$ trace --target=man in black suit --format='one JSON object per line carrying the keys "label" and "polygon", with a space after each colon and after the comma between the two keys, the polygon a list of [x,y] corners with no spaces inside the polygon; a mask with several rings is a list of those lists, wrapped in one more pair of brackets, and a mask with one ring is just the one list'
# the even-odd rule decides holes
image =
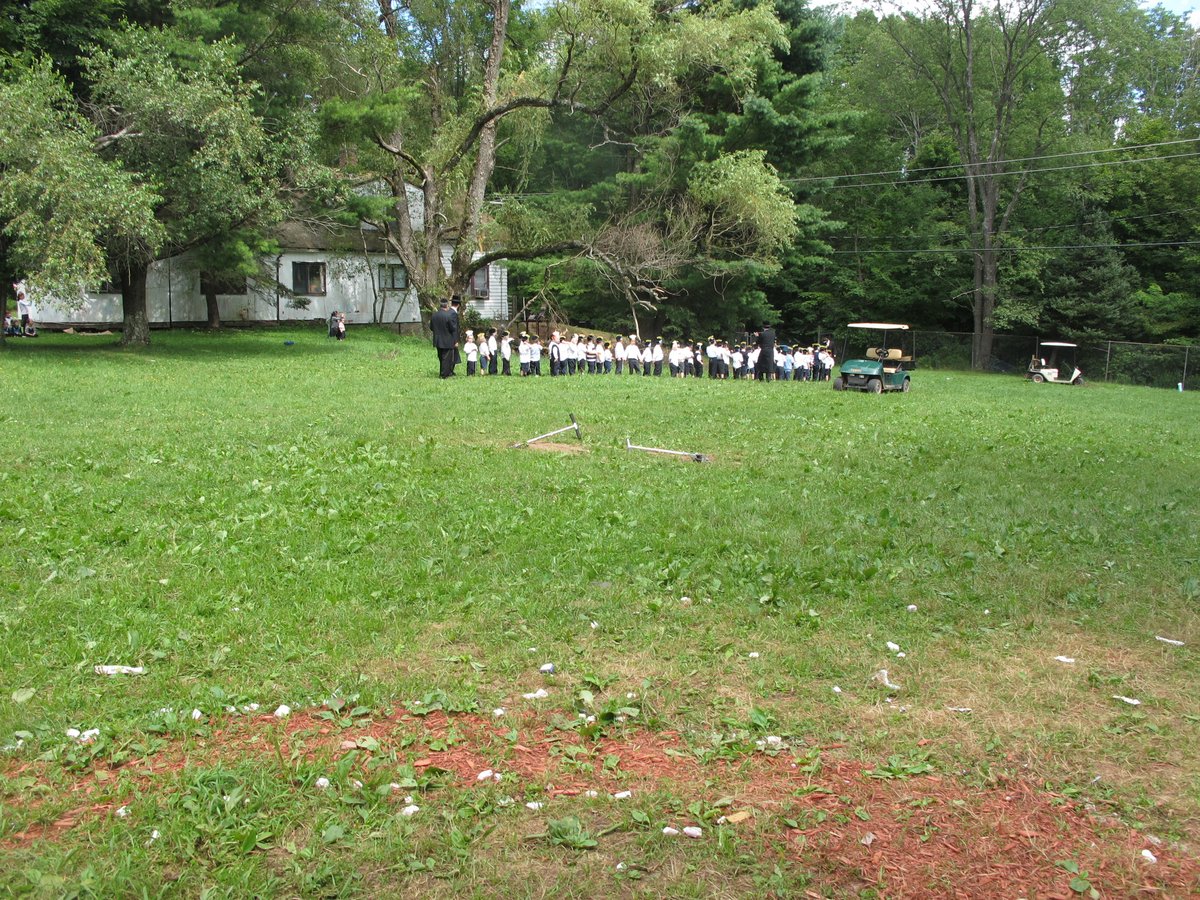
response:
{"label": "man in black suit", "polygon": [[440,377],[444,379],[453,376],[456,359],[458,332],[458,318],[450,309],[449,300],[443,299],[438,310],[433,313],[430,322],[434,345],[437,351],[440,367]]}
{"label": "man in black suit", "polygon": [[760,351],[756,367],[756,380],[774,380],[775,374],[775,349],[776,337],[773,328],[768,324],[758,333],[757,345]]}

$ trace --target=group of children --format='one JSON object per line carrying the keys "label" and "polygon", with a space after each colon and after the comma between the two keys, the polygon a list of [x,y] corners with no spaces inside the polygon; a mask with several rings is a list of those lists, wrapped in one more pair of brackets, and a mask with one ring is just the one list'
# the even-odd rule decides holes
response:
{"label": "group of children", "polygon": [[[548,374],[553,377],[583,374],[620,374],[661,376],[665,373],[678,378],[707,376],[716,379],[745,379],[754,377],[761,351],[757,346],[709,338],[707,342],[672,341],[666,349],[663,339],[639,340],[636,335],[611,341],[589,335],[574,334],[567,337],[555,330],[545,346],[539,336],[522,333],[516,341],[507,331],[491,328],[483,335],[467,329],[462,354],[466,363],[467,375],[512,374],[511,361],[515,350],[521,376],[542,376],[542,359],[548,359]],[[789,381],[829,381],[835,363],[829,341],[809,346],[775,345],[775,379]]]}

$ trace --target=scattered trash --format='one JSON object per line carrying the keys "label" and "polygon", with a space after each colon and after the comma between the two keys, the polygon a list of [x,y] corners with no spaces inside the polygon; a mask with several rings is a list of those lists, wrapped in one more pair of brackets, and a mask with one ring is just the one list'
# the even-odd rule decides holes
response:
{"label": "scattered trash", "polygon": [[401,811],[401,816],[410,817],[420,811],[420,807],[414,804],[408,804]]}
{"label": "scattered trash", "polygon": [[94,673],[107,676],[122,675],[143,675],[145,671],[144,667],[140,666],[112,665],[94,665]]}
{"label": "scattered trash", "polygon": [[743,809],[731,813],[727,816],[722,816],[720,819],[729,824],[736,824],[750,819],[753,815],[751,811],[747,809]]}
{"label": "scattered trash", "polygon": [[760,652],[750,652],[747,657],[751,659],[756,659],[760,658]]}
{"label": "scattered trash", "polygon": [[506,709],[502,707],[498,707],[492,710],[493,716],[497,718],[504,716],[506,713]]}
{"label": "scattered trash", "polygon": [[701,838],[703,833],[701,828],[694,826],[688,826],[683,829],[683,833],[690,838],[697,839]]}
{"label": "scattered trash", "polygon": [[636,699],[638,695],[634,692],[627,692],[626,694],[626,698],[629,699]]}
{"label": "scattered trash", "polygon": [[900,690],[901,688],[898,684],[892,683],[889,678],[889,674],[887,669],[880,669],[872,676],[875,681],[890,690]]}
{"label": "scattered trash", "polygon": [[340,750],[352,750],[357,749],[357,742],[353,740],[343,740],[340,745]]}
{"label": "scattered trash", "polygon": [[599,792],[595,790],[586,790],[583,795],[586,798],[593,799],[599,797]]}
{"label": "scattered trash", "polygon": [[261,706],[257,703],[253,702],[242,707],[242,712],[253,712],[257,711]]}
{"label": "scattered trash", "polygon": [[153,829],[149,840],[153,841],[158,840],[161,836],[159,830]]}
{"label": "scattered trash", "polygon": [[670,826],[665,826],[662,830],[662,834],[666,836],[677,836],[681,833],[676,829]]}
{"label": "scattered trash", "polygon": [[274,717],[279,718],[284,718],[290,715],[292,711],[290,707],[285,704],[281,704],[273,713]]}
{"label": "scattered trash", "polygon": [[887,641],[886,646],[889,651],[896,652],[900,651],[900,646],[892,641]]}
{"label": "scattered trash", "polygon": [[1112,699],[1116,699],[1130,705],[1136,706],[1141,705],[1141,701],[1138,699],[1128,697],[1120,695],[1112,695]]}
{"label": "scattered trash", "polygon": [[772,735],[766,737],[765,741],[768,746],[776,747],[780,747],[783,745],[783,741],[781,737]]}
{"label": "scattered trash", "polygon": [[1184,646],[1185,642],[1168,638],[1162,636],[1156,635],[1156,640],[1163,643],[1173,646]]}
{"label": "scattered trash", "polygon": [[1076,660],[1073,658],[1060,655],[1055,657],[1054,660],[1064,664],[1074,664]]}
{"label": "scattered trash", "polygon": [[628,790],[613,793],[612,798],[616,800],[622,800],[631,798],[632,794],[632,791]]}
{"label": "scattered trash", "polygon": [[526,808],[532,811],[538,811],[542,809],[543,803],[536,801],[530,801],[525,804]]}
{"label": "scattered trash", "polygon": [[832,687],[832,691],[836,694],[840,694],[843,692],[840,686],[835,685]]}
{"label": "scattered trash", "polygon": [[356,779],[352,781],[352,786],[357,790],[361,790],[363,787],[363,783]]}
{"label": "scattered trash", "polygon": [[868,832],[860,841],[859,843],[866,847],[870,847],[875,842],[876,838],[875,834],[872,832]]}
{"label": "scattered trash", "polygon": [[947,710],[952,712],[959,713],[970,713],[974,710],[969,707],[946,707]]}
{"label": "scattered trash", "polygon": [[477,781],[481,781],[492,780],[494,773],[492,769],[487,769],[477,774],[476,779]]}
{"label": "scattered trash", "polygon": [[[403,789],[401,784],[394,782],[390,783],[390,788],[392,792],[398,792]],[[411,798],[406,798],[406,802],[411,802]]]}
{"label": "scattered trash", "polygon": [[201,721],[204,717],[204,713],[200,710],[198,708],[194,708],[191,712],[190,716],[192,720],[197,721]]}
{"label": "scattered trash", "polygon": [[626,864],[622,862],[623,863],[617,863],[614,870],[620,872],[626,870]]}
{"label": "scattered trash", "polygon": [[556,666],[552,663],[546,663],[539,667],[540,673],[546,675],[552,675],[556,673]]}
{"label": "scattered trash", "polygon": [[985,609],[982,613],[986,616],[990,615],[990,609]]}
{"label": "scattered trash", "polygon": [[906,653],[902,651],[896,654],[897,659],[902,659],[906,658]]}
{"label": "scattered trash", "polygon": [[908,612],[915,612],[919,609],[916,604],[909,604],[906,608]]}
{"label": "scattered trash", "polygon": [[627,436],[626,447],[627,450],[637,450],[646,452],[663,454],[688,458],[696,462],[704,462],[709,461],[709,457],[699,453],[672,450],[635,445],[633,445]]}
{"label": "scattered trash", "polygon": [[1142,849],[1141,854],[1142,858],[1147,862],[1151,864],[1156,864],[1158,860],[1156,856],[1148,849]]}
{"label": "scattered trash", "polygon": [[66,729],[66,735],[77,742],[83,744],[91,744],[100,733],[99,728],[88,729],[81,732],[79,729],[71,728]]}
{"label": "scattered trash", "polygon": [[330,785],[330,781],[325,775],[317,778],[314,783],[315,787],[322,790],[327,789]]}
{"label": "scattered trash", "polygon": [[122,806],[116,810],[115,813],[118,817],[123,818],[127,817],[129,814],[128,808],[126,806]]}
{"label": "scattered trash", "polygon": [[590,627],[592,630],[596,630],[600,627],[598,622],[594,620],[590,622]]}
{"label": "scattered trash", "polygon": [[548,692],[541,688],[539,688],[534,692],[523,694],[523,699],[529,700],[540,699],[544,699],[549,696]]}

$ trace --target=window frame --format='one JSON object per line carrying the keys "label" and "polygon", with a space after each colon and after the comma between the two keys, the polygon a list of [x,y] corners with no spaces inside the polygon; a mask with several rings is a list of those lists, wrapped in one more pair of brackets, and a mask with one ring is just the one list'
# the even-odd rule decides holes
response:
{"label": "window frame", "polygon": [[[326,296],[328,292],[327,285],[327,265],[326,261],[310,260],[293,260],[292,265],[292,292],[299,296]],[[312,282],[310,267],[317,267],[320,275],[320,290],[311,290]],[[306,273],[302,289],[298,284],[297,276],[301,266]]]}
{"label": "window frame", "polygon": [[[377,271],[380,290],[387,292],[407,292],[410,286],[407,268],[401,263],[395,263],[379,262]],[[395,276],[398,271],[403,274],[403,285],[395,285],[396,280]]]}

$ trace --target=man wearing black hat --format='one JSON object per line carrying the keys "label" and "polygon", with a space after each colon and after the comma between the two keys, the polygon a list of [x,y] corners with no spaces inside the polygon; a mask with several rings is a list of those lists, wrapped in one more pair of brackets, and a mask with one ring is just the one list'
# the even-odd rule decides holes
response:
{"label": "man wearing black hat", "polygon": [[768,324],[758,333],[757,344],[760,351],[755,371],[756,380],[775,380],[775,349],[776,337],[773,328]]}
{"label": "man wearing black hat", "polygon": [[456,361],[458,330],[458,317],[450,310],[450,301],[443,299],[438,310],[433,313],[430,322],[434,345],[438,354],[440,370],[439,375],[444,379],[453,376]]}

